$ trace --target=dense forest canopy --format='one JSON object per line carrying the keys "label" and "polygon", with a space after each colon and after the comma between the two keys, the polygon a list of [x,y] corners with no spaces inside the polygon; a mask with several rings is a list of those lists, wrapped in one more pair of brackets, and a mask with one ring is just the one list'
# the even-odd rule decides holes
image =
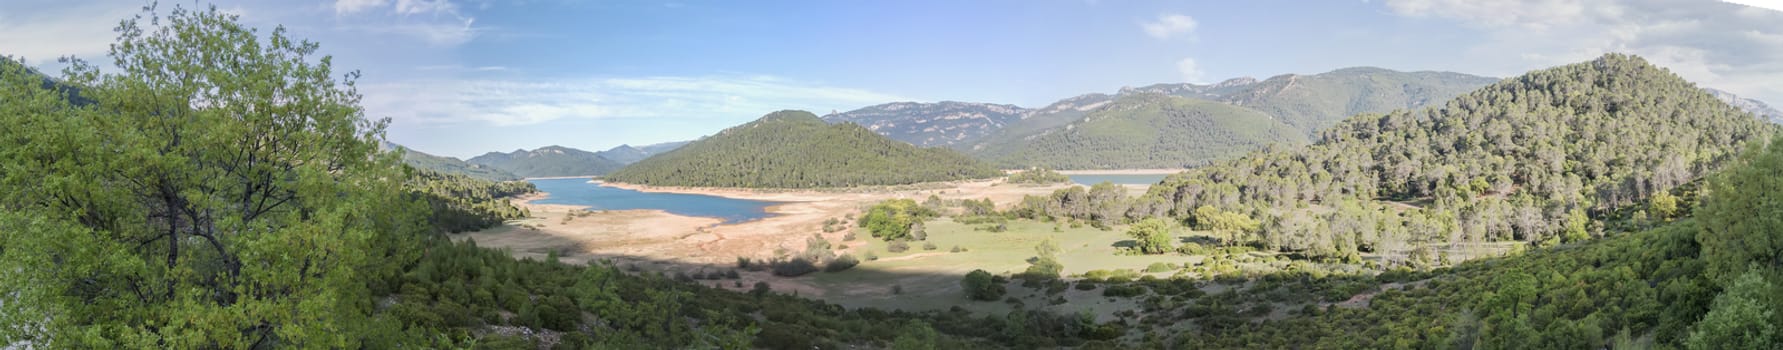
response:
{"label": "dense forest canopy", "polygon": [[533,178],[538,177],[595,176],[606,174],[624,166],[619,162],[603,157],[598,153],[560,146],[548,146],[533,150],[517,150],[509,153],[491,152],[466,160],[468,163],[496,168],[523,177]]}
{"label": "dense forest canopy", "polygon": [[1244,213],[1266,223],[1253,239],[1268,246],[1320,256],[1342,256],[1360,250],[1411,249],[1402,243],[1453,243],[1516,240],[1535,242],[1580,239],[1603,234],[1602,220],[1609,217],[1680,215],[1622,210],[1647,205],[1649,198],[1673,196],[1679,187],[1722,168],[1746,142],[1768,136],[1775,128],[1714,98],[1688,82],[1637,57],[1611,54],[1593,61],[1532,72],[1457,98],[1440,108],[1357,116],[1325,132],[1317,145],[1261,151],[1244,158],[1172,175],[1133,204],[1131,217],[1168,216],[1187,219],[1201,205]]}
{"label": "dense forest canopy", "polygon": [[403,151],[402,158],[404,163],[418,169],[442,173],[464,175],[479,179],[494,181],[506,181],[517,180],[522,177],[494,167],[466,162],[453,157],[437,156],[394,144],[387,144],[386,148]]}
{"label": "dense forest canopy", "polygon": [[1212,161],[1230,158],[1272,144],[1298,145],[1308,143],[1302,132],[1263,113],[1237,106],[1217,102],[1157,94],[1126,94],[1087,114],[1083,119],[1029,138],[992,144],[975,151],[974,155],[1003,168],[1016,169],[1035,166],[1063,169],[1119,169],[1152,168],[1177,169],[1207,164]]}
{"label": "dense forest canopy", "polygon": [[801,111],[779,111],[749,123],[727,129],[717,134],[631,165],[606,176],[609,181],[662,186],[777,188],[804,188],[891,185],[999,177],[1002,172],[951,150],[940,148],[921,148],[887,138],[852,123],[826,124],[812,113]]}

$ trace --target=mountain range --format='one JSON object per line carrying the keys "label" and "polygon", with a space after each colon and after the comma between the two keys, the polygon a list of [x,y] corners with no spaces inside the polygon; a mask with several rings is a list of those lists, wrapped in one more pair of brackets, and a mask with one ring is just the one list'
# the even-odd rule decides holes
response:
{"label": "mountain range", "polygon": [[[1403,72],[1371,67],[1357,67],[1310,75],[1285,74],[1266,79],[1236,78],[1213,84],[1161,84],[1124,88],[1113,94],[1091,93],[1063,99],[1036,110],[1003,104],[959,102],[920,103],[906,102],[883,104],[825,116],[824,120],[831,123],[852,122],[891,138],[923,146],[949,146],[1002,167],[1046,166],[1067,169],[1100,169],[1126,167],[1177,168],[1196,165],[1262,147],[1270,143],[1304,144],[1318,131],[1352,115],[1421,107],[1442,101],[1497,81],[1492,78],[1445,72]],[[1113,139],[1106,137],[1143,124],[1160,127],[1162,138]],[[1190,150],[1170,156],[1140,157],[1112,160],[1099,156],[1111,154],[1140,154],[1163,150]],[[1130,98],[1141,95],[1170,97]],[[1078,127],[1090,127],[1091,131],[1078,131]],[[1209,103],[1188,103],[1183,100],[1194,100]],[[1077,147],[1092,144],[1094,150]]]}
{"label": "mountain range", "polygon": [[1761,101],[1747,98],[1731,93],[1710,88],[1703,89],[1713,96],[1731,105],[1748,112],[1773,123],[1783,124],[1783,112],[1776,109]]}
{"label": "mountain range", "polygon": [[811,112],[789,110],[772,113],[752,122],[733,127],[663,154],[645,159],[608,175],[607,181],[660,186],[778,188],[806,188],[909,184],[914,183],[998,177],[1004,175],[1000,170],[947,148],[924,148],[888,138],[855,123],[828,124]]}

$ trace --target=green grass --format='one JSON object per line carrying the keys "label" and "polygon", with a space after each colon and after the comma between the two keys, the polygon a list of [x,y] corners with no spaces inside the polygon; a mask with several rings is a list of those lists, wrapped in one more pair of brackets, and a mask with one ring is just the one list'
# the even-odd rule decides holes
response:
{"label": "green grass", "polygon": [[[1053,239],[1062,250],[1058,255],[1067,275],[1098,269],[1125,269],[1142,270],[1151,263],[1161,262],[1182,264],[1196,262],[1202,258],[1174,254],[1147,256],[1117,256],[1117,244],[1131,240],[1124,234],[1125,226],[1106,231],[1086,226],[1078,228],[1060,225],[1060,232],[1055,232],[1053,223],[1029,221],[1010,221],[1006,233],[973,230],[984,225],[964,225],[948,219],[926,221],[929,242],[937,246],[937,250],[923,250],[923,242],[912,242],[910,251],[892,254],[886,250],[887,243],[873,238],[861,230],[858,240],[841,243],[856,247],[852,253],[864,260],[857,268],[842,272],[814,274],[803,281],[825,291],[824,299],[849,307],[868,307],[909,310],[937,310],[957,306],[983,314],[1001,314],[1013,309],[1008,302],[969,302],[960,290],[960,277],[974,269],[983,269],[999,275],[1010,275],[1025,270],[1029,265],[1026,260],[1036,255],[1034,247],[1047,238]],[[1051,307],[1043,290],[1034,290],[1021,287],[1019,281],[1009,284],[1009,296],[1020,298],[1028,308],[1043,307],[1062,312],[1089,311],[1105,318],[1117,310],[1134,308],[1133,300],[1124,298],[1113,301],[1101,296],[1101,289],[1082,291],[1069,288],[1062,294],[1069,302]],[[965,248],[966,252],[950,253],[953,246]],[[903,293],[893,295],[892,286],[901,286]],[[868,252],[878,256],[879,260],[865,260]],[[1154,274],[1166,278],[1173,272]]]}

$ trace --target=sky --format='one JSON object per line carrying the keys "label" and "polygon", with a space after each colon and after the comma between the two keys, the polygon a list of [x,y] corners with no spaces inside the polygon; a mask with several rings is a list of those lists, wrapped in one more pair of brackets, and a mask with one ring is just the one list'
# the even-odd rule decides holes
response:
{"label": "sky", "polygon": [[[590,150],[693,139],[788,108],[823,114],[896,101],[970,101],[1037,107],[1071,96],[1160,83],[1213,83],[1229,78],[1319,73],[1345,67],[1372,66],[1405,71],[1434,70],[1503,77],[1618,52],[1640,55],[1697,83],[1777,105],[1783,104],[1783,10],[1783,1],[1574,0],[1164,1],[1071,0],[739,1],[407,0],[162,2],[159,7],[214,5],[265,33],[282,24],[292,36],[316,41],[339,69],[361,71],[358,83],[367,117],[390,118],[389,141],[430,153],[466,158],[487,152],[560,145]],[[48,71],[61,69],[55,58],[68,55],[103,64],[118,21],[142,13],[144,2],[120,0],[0,0],[0,55],[12,55]]]}

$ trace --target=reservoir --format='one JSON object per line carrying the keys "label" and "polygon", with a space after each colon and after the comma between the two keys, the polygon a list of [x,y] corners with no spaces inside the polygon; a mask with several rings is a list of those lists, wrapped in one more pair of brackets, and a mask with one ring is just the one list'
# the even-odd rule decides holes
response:
{"label": "reservoir", "polygon": [[1167,174],[1075,174],[1068,176],[1073,183],[1089,186],[1106,181],[1119,185],[1151,185],[1159,182],[1169,175]]}
{"label": "reservoir", "polygon": [[548,194],[547,198],[533,201],[533,203],[584,206],[591,210],[620,210],[649,209],[662,210],[676,215],[719,218],[728,223],[751,221],[772,216],[765,208],[782,203],[739,199],[693,194],[653,193],[602,186],[592,183],[586,178],[565,179],[546,179],[530,180],[540,191]]}

